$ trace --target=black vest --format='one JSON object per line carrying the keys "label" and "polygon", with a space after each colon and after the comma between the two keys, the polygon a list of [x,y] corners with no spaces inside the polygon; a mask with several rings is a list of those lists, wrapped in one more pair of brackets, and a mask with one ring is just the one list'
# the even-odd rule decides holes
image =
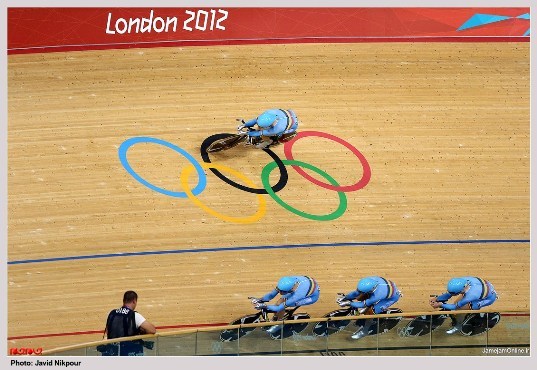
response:
{"label": "black vest", "polygon": [[108,339],[111,339],[138,335],[140,331],[136,328],[135,317],[135,311],[134,311],[124,306],[123,307],[113,310],[109,313],[106,324],[107,336]]}

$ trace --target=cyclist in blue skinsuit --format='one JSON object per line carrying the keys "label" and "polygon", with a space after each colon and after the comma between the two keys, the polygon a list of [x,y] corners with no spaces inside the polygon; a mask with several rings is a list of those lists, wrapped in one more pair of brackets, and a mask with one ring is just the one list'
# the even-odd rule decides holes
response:
{"label": "cyclist in blue skinsuit", "polygon": [[[450,311],[455,310],[478,310],[483,307],[493,304],[498,299],[495,289],[491,283],[483,279],[476,277],[467,277],[459,277],[450,279],[447,285],[447,292],[437,297],[432,297],[430,303],[433,308],[439,308]],[[454,315],[452,315],[452,327],[445,332],[448,334],[452,334],[460,330],[461,323],[458,323],[459,319]],[[456,296],[460,296],[452,303],[446,303],[449,299]]]}
{"label": "cyclist in blue skinsuit", "polygon": [[[306,276],[284,276],[278,282],[276,288],[259,299],[255,298],[251,301],[256,309],[261,309],[265,308],[269,311],[275,312],[275,320],[280,320],[285,312],[285,308],[290,307],[296,307],[313,304],[318,300],[320,293],[319,286],[315,280]],[[266,303],[273,299],[278,294],[282,295],[275,305],[267,305]]]}
{"label": "cyclist in blue skinsuit", "polygon": [[[256,118],[250,120],[242,125],[238,126],[239,132],[245,128],[253,128],[257,123],[258,129],[256,130],[251,130],[247,131],[249,138],[249,143],[253,144],[258,148],[264,149],[281,141],[287,141],[295,136],[299,121],[296,115],[292,110],[274,109],[269,109]],[[267,137],[271,140],[264,140],[264,137]]]}
{"label": "cyclist in blue skinsuit", "polygon": [[[388,308],[398,301],[401,296],[401,293],[393,282],[384,278],[377,276],[371,276],[362,279],[358,282],[357,289],[337,299],[337,303],[342,307],[347,306],[360,310],[360,313],[369,313],[380,314],[386,312]],[[352,339],[359,339],[362,335],[359,333],[367,332],[367,327],[363,331],[358,331],[352,335]],[[355,299],[358,301],[353,301]]]}

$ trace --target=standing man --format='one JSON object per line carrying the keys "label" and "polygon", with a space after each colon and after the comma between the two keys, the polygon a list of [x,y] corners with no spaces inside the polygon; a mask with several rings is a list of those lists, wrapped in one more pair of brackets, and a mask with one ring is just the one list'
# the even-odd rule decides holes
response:
{"label": "standing man", "polygon": [[[142,315],[135,311],[138,297],[137,293],[133,291],[125,291],[123,298],[123,303],[122,307],[110,311],[106,322],[105,335],[110,339],[133,336],[144,334],[156,334],[156,327],[150,322],[145,319]],[[143,341],[138,340],[130,342],[120,342],[119,348],[121,356],[143,356]]]}

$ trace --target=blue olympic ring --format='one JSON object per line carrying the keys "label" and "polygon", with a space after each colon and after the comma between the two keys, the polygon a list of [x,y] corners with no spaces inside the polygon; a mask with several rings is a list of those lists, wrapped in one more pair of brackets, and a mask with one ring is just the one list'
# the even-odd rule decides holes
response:
{"label": "blue olympic ring", "polygon": [[122,164],[129,174],[130,174],[139,182],[145,186],[155,191],[172,197],[183,198],[187,198],[187,194],[184,192],[171,191],[154,185],[141,177],[134,171],[128,162],[127,157],[127,150],[132,146],[138,143],[153,143],[162,145],[175,151],[184,156],[194,167],[198,173],[199,183],[192,191],[195,196],[199,195],[205,189],[207,182],[207,178],[203,169],[197,160],[187,152],[181,148],[173,144],[163,140],[149,137],[133,137],[123,142],[119,148],[119,158]]}

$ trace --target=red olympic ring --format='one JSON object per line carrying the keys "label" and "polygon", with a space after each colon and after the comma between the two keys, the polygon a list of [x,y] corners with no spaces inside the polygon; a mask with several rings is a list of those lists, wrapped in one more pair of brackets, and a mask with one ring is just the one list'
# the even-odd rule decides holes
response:
{"label": "red olympic ring", "polygon": [[361,152],[349,143],[333,135],[327,133],[315,131],[301,131],[291,140],[284,144],[284,151],[285,155],[288,160],[294,160],[292,152],[292,147],[296,141],[302,138],[311,136],[318,137],[322,137],[336,142],[346,147],[360,160],[363,170],[362,178],[352,185],[340,186],[335,186],[331,184],[325,183],[312,177],[301,168],[297,166],[292,166],[299,174],[313,183],[323,188],[335,191],[348,192],[359,190],[367,185],[371,177],[371,169],[367,160]]}

